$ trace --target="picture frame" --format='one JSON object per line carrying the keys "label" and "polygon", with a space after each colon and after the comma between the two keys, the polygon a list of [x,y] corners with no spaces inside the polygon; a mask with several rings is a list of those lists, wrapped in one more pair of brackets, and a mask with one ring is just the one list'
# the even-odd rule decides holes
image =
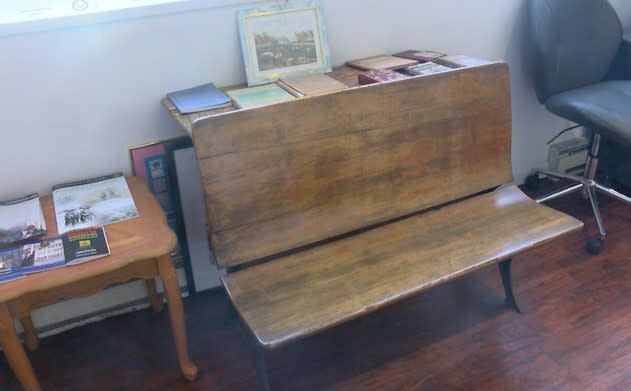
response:
{"label": "picture frame", "polygon": [[132,175],[145,178],[149,189],[161,206],[165,214],[169,226],[176,234],[178,241],[176,248],[171,253],[175,267],[184,269],[187,282],[186,288],[189,295],[196,292],[192,272],[183,215],[182,211],[174,158],[174,151],[192,147],[192,139],[187,136],[184,136],[128,147]]}
{"label": "picture frame", "polygon": [[282,77],[289,77],[318,72],[323,73],[332,71],[330,54],[328,46],[328,35],[323,20],[321,8],[317,0],[300,0],[267,6],[263,8],[242,10],[238,12],[238,23],[244,62],[247,78],[248,86],[253,86],[273,82]]}

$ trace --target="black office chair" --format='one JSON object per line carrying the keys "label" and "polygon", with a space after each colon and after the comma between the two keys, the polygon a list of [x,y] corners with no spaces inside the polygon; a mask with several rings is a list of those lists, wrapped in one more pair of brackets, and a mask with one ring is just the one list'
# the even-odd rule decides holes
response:
{"label": "black office chair", "polygon": [[591,204],[600,236],[587,241],[587,250],[592,253],[600,253],[606,234],[599,210],[596,190],[630,204],[631,198],[595,181],[601,137],[620,143],[631,144],[631,80],[604,80],[622,42],[622,27],[616,12],[607,0],[530,0],[530,30],[536,67],[536,89],[538,100],[552,113],[590,129],[593,133],[590,150],[582,177],[537,168],[536,172],[548,176],[572,180],[573,185],[536,200],[543,202],[580,190],[587,196]]}

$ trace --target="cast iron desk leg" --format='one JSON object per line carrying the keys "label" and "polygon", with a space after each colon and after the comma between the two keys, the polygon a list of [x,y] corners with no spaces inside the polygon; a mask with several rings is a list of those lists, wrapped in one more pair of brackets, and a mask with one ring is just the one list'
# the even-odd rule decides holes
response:
{"label": "cast iron desk leg", "polygon": [[511,272],[511,265],[512,259],[508,259],[503,261],[498,264],[500,270],[502,281],[506,296],[506,305],[515,309],[517,312],[522,313],[522,312],[514,296],[512,287]]}

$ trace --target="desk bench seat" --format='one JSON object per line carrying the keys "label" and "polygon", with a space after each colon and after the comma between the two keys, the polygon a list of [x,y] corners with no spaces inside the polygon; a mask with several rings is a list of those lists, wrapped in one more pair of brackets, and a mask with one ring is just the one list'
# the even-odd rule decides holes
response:
{"label": "desk bench seat", "polygon": [[222,280],[233,304],[257,341],[257,370],[264,388],[269,391],[264,351],[326,329],[498,261],[508,303],[518,309],[512,293],[510,275],[511,256],[580,228],[583,224],[571,217],[543,206],[525,196],[512,184],[510,92],[508,66],[500,62],[481,66],[348,89],[333,93],[296,99],[289,102],[220,114],[195,122],[192,132],[206,203],[210,240],[217,265],[230,271]]}
{"label": "desk bench seat", "polygon": [[237,310],[261,345],[272,348],[344,322],[475,270],[509,258],[515,254],[582,227],[581,222],[567,215],[538,204],[526,196],[516,186],[510,186],[429,212],[410,217],[340,240],[224,276],[224,284]]}

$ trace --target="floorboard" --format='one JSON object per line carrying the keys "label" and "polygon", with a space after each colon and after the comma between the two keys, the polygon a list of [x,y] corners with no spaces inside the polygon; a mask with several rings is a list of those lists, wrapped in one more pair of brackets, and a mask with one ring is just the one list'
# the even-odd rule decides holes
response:
{"label": "floorboard", "polygon": [[[271,384],[274,390],[555,390],[629,390],[631,386],[631,210],[618,202],[603,199],[603,217],[609,233],[604,252],[592,257],[583,250],[585,236],[597,233],[588,203],[576,194],[549,204],[586,221],[586,230],[515,257],[513,264],[514,288],[524,314],[519,314],[505,307],[498,268],[488,268],[436,288],[386,309],[267,354]],[[74,329],[42,340],[40,348],[29,356],[45,390],[231,390],[259,390],[250,338],[221,289],[196,295],[184,300],[191,355],[201,371],[196,383],[189,383],[181,377],[177,365],[166,312],[155,314],[148,310],[120,316]],[[20,390],[4,357],[0,354],[0,391]]]}

